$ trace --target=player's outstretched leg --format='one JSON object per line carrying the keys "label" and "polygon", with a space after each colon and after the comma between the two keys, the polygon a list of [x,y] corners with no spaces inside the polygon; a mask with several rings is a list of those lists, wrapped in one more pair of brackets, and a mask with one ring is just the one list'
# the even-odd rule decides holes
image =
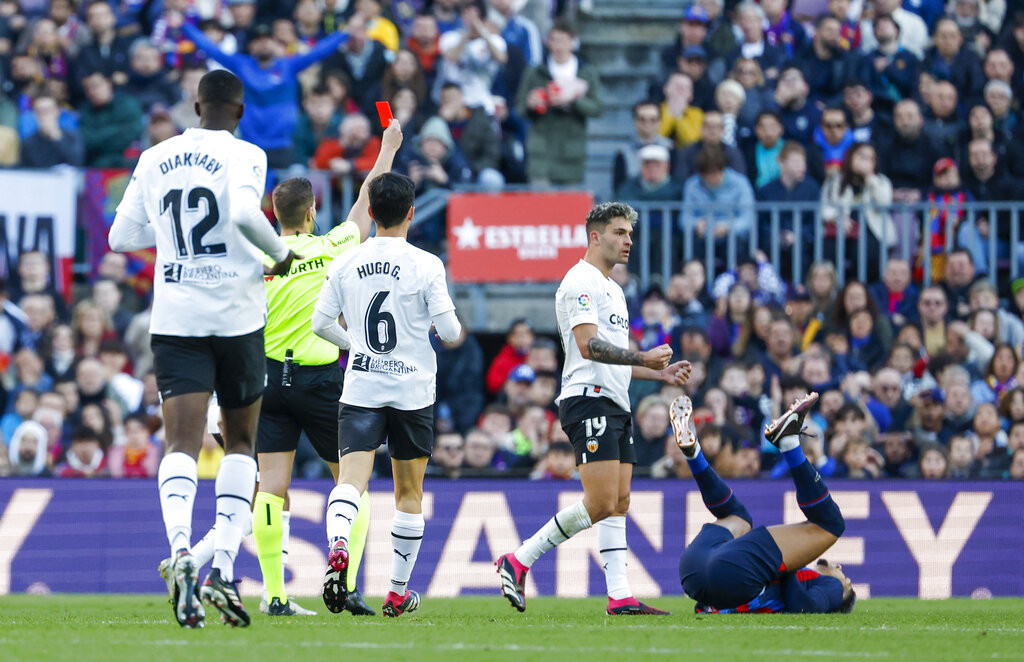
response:
{"label": "player's outstretched leg", "polygon": [[357,577],[366,543],[371,516],[369,491],[364,491],[361,497],[359,512],[353,525],[349,541],[349,562],[347,570],[347,583],[349,591],[344,610],[355,616],[376,616],[376,611],[367,604],[357,589]]}
{"label": "player's outstretched leg", "polygon": [[742,503],[736,497],[733,492],[706,460],[701,450],[691,418],[693,409],[690,399],[684,395],[679,395],[670,406],[670,419],[676,442],[682,451],[700,490],[704,504],[713,515],[720,521],[716,523],[729,529],[737,537],[749,531],[752,521],[750,514]]}
{"label": "player's outstretched leg", "polygon": [[495,564],[500,578],[502,593],[518,611],[522,612],[526,609],[525,581],[530,567],[543,554],[578,533],[592,526],[592,521],[583,500],[561,510],[515,551],[499,557]]}
{"label": "player's outstretched leg", "polygon": [[765,428],[765,438],[778,447],[791,472],[795,486],[798,504],[808,521],[802,524],[774,526],[767,529],[779,547],[786,568],[798,569],[819,557],[842,535],[845,529],[845,521],[839,508],[832,499],[826,485],[817,471],[806,458],[801,447],[799,438],[805,416],[817,400],[817,393],[812,393],[805,398],[798,400],[784,413]]}

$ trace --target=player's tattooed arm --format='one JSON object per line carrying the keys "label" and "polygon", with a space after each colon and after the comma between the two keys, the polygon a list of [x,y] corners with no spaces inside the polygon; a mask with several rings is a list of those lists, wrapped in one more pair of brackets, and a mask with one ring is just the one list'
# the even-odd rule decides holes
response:
{"label": "player's tattooed arm", "polygon": [[606,341],[593,337],[587,341],[587,348],[589,352],[589,358],[594,361],[605,364],[639,366],[645,365],[642,352],[616,346]]}

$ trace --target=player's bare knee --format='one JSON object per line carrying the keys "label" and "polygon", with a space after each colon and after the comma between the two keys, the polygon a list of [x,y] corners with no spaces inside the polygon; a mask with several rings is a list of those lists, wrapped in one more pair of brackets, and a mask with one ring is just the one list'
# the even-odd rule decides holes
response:
{"label": "player's bare knee", "polygon": [[613,515],[615,511],[617,503],[617,499],[613,497],[603,497],[605,498],[584,499],[584,505],[591,519],[591,523],[596,523]]}
{"label": "player's bare knee", "polygon": [[411,491],[400,494],[396,493],[396,509],[402,512],[409,513],[418,513],[422,512],[422,492],[415,492]]}
{"label": "player's bare knee", "polygon": [[616,505],[613,515],[618,516],[624,516],[628,511],[630,504],[630,496],[627,492],[627,494],[620,496]]}

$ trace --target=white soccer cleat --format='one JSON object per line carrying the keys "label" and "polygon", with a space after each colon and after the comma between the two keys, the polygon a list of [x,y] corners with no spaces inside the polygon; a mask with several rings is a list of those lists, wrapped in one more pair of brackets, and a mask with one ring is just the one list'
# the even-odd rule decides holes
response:
{"label": "white soccer cleat", "polygon": [[167,557],[161,561],[158,567],[159,574],[165,581],[170,604],[174,604],[175,600],[175,588],[176,584],[173,572],[173,557]]}
{"label": "white soccer cleat", "polygon": [[[317,612],[304,608],[297,604],[293,599],[289,599],[287,603],[290,608],[290,615],[307,616],[313,616],[317,615]],[[265,594],[260,603],[259,608],[260,613],[266,615],[270,615],[270,606],[267,600],[267,596]]]}
{"label": "white soccer cleat", "polygon": [[690,398],[685,395],[678,395],[670,405],[670,420],[673,430],[676,443],[686,456],[690,457],[697,442],[697,437],[695,427],[692,421],[693,406]]}

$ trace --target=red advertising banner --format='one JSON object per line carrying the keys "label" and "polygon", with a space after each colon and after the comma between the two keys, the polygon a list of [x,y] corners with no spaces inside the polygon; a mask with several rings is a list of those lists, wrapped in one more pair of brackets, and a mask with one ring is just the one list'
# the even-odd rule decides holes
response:
{"label": "red advertising banner", "polygon": [[570,267],[583,256],[587,243],[584,220],[593,203],[592,194],[584,192],[556,192],[549,193],[514,192],[494,194],[452,194],[448,204],[448,274],[453,282],[559,282]]}

